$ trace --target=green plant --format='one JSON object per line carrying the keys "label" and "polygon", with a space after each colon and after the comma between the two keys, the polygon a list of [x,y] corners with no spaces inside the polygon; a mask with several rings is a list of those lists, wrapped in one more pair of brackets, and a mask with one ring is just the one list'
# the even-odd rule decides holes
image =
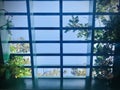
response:
{"label": "green plant", "polygon": [[1,26],[0,27],[1,30],[7,30],[8,32],[8,34],[12,35],[10,29],[9,28],[13,27],[12,20],[12,16],[8,15],[10,16],[7,16],[4,14],[8,12],[4,9],[0,9],[0,16],[3,16],[1,18],[2,20],[4,16],[4,19],[5,17],[6,23]]}
{"label": "green plant", "polygon": [[24,67],[26,61],[24,60],[23,56],[15,56],[13,57],[9,60],[9,61],[2,65],[0,65],[0,75],[6,75],[6,78],[18,78],[27,76],[31,76],[31,69],[25,68]]}
{"label": "green plant", "polygon": [[118,10],[116,6],[118,5],[119,1],[120,0],[96,0],[96,12],[118,12]]}

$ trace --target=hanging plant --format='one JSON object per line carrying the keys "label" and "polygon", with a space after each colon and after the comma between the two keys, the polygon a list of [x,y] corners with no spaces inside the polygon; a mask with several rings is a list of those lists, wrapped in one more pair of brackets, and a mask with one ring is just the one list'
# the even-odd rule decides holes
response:
{"label": "hanging plant", "polygon": [[9,28],[13,27],[12,20],[12,16],[8,15],[7,17],[5,14],[5,13],[9,13],[4,9],[0,9],[0,16],[4,16],[5,17],[6,23],[1,26],[0,25],[0,30],[7,30],[8,32],[8,34],[12,35],[12,34]]}

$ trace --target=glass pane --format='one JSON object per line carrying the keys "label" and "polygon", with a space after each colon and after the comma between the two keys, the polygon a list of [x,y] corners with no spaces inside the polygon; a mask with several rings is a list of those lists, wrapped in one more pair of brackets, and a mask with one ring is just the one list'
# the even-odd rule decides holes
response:
{"label": "glass pane", "polygon": [[58,56],[37,56],[35,60],[33,61],[37,64],[34,65],[39,66],[60,66],[60,57]]}
{"label": "glass pane", "polygon": [[28,43],[11,43],[10,46],[10,52],[13,53],[19,53],[17,54],[22,53],[30,53],[30,48]]}
{"label": "glass pane", "polygon": [[4,6],[5,10],[7,10],[9,12],[26,12],[26,2],[24,1],[8,1],[4,0]]}
{"label": "glass pane", "polygon": [[12,35],[10,37],[10,41],[22,41],[29,40],[28,31],[29,30],[10,30]]}
{"label": "glass pane", "polygon": [[60,39],[59,34],[59,30],[35,30],[35,40],[59,40]]}
{"label": "glass pane", "polygon": [[89,53],[90,51],[88,47],[90,47],[89,43],[82,43],[78,44],[77,42],[77,44],[71,43],[67,44],[63,44],[63,53]]}
{"label": "glass pane", "polygon": [[118,5],[119,4],[119,0],[96,0],[96,12],[118,12],[117,4]]}
{"label": "glass pane", "polygon": [[95,43],[94,46],[94,53],[99,54],[105,54],[103,55],[110,54],[114,54],[115,49],[115,45],[110,43]]}
{"label": "glass pane", "polygon": [[60,77],[60,69],[58,68],[38,68],[37,71],[37,76],[38,78],[43,77],[47,77],[45,78],[50,77]]}
{"label": "glass pane", "polygon": [[63,59],[63,65],[66,66],[86,66],[90,64],[90,57],[86,56],[64,56]]}
{"label": "glass pane", "polygon": [[93,59],[93,65],[96,66],[113,66],[114,56],[94,56]]}
{"label": "glass pane", "polygon": [[111,77],[113,73],[113,69],[111,68],[93,68],[92,75],[93,78],[105,79]]}
{"label": "glass pane", "polygon": [[30,56],[23,56],[24,62],[24,66],[31,66],[31,60]]}
{"label": "glass pane", "polygon": [[16,27],[28,27],[27,18],[27,16],[13,16],[12,21],[13,26]]}
{"label": "glass pane", "polygon": [[63,12],[89,12],[89,1],[63,1]]}
{"label": "glass pane", "polygon": [[[73,27],[79,28],[79,27],[88,27],[88,26],[90,22],[89,22],[89,18],[90,16],[87,16],[87,15],[82,15],[80,16],[79,14],[78,16],[71,16],[69,15],[69,16],[63,16],[63,27],[72,27],[73,28]],[[70,25],[70,24],[72,24]],[[71,25],[73,25],[71,26]],[[92,21],[91,22],[92,22]]]}
{"label": "glass pane", "polygon": [[35,44],[36,50],[36,52],[34,51],[32,52],[36,53],[60,53],[60,45],[58,44],[51,44],[53,43],[46,44],[42,44],[44,43],[38,44],[39,43]]}
{"label": "glass pane", "polygon": [[84,78],[87,76],[88,76],[89,73],[89,69],[83,68],[64,68],[63,71],[63,76],[67,78],[71,77],[72,79],[72,77],[75,78],[77,77]]}
{"label": "glass pane", "polygon": [[89,30],[85,30],[81,29],[83,30],[79,29],[81,30],[77,29],[75,30],[63,30],[63,40],[90,40],[91,39],[91,35],[90,37],[91,34],[91,31]]}
{"label": "glass pane", "polygon": [[32,9],[33,7],[33,12],[59,12],[59,1],[32,1],[33,5],[33,6]]}
{"label": "glass pane", "polygon": [[35,16],[33,17],[34,19],[34,27],[59,27],[59,16]]}

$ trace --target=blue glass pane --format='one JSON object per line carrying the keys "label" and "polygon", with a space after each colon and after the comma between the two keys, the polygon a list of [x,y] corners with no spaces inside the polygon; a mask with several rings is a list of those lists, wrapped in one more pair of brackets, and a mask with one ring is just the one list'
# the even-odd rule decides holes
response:
{"label": "blue glass pane", "polygon": [[63,1],[63,12],[89,12],[89,5],[90,1]]}
{"label": "blue glass pane", "polygon": [[60,39],[59,34],[59,30],[35,30],[35,40],[43,40],[41,41],[48,40],[46,41],[51,40],[59,40]]}
{"label": "blue glass pane", "polygon": [[26,1],[8,1],[4,0],[4,6],[5,10],[7,10],[9,12],[26,12],[27,11],[26,6]]}
{"label": "blue glass pane", "polygon": [[63,59],[63,65],[66,66],[86,66],[90,64],[90,57],[88,56],[64,56]]}
{"label": "blue glass pane", "polygon": [[27,16],[13,16],[12,21],[13,26],[16,27],[28,27]]}
{"label": "blue glass pane", "polygon": [[91,46],[87,43],[82,43],[78,44],[77,42],[77,44],[71,43],[67,44],[63,44],[63,53],[89,53],[90,52],[89,48]]}
{"label": "blue glass pane", "polygon": [[[45,42],[45,44],[43,43],[39,44],[38,43],[34,44],[35,46],[35,50],[32,52],[36,53],[60,53],[60,45],[58,44],[54,44],[50,43],[46,44]],[[35,52],[35,51],[36,51],[37,52]]]}
{"label": "blue glass pane", "polygon": [[34,20],[33,18],[34,22],[34,27],[59,27],[59,16],[33,16]]}
{"label": "blue glass pane", "polygon": [[60,66],[60,57],[58,56],[36,56],[35,61],[34,59],[35,65],[36,66]]}
{"label": "blue glass pane", "polygon": [[41,12],[39,13],[44,12],[59,12],[59,1],[33,1],[32,3],[33,5],[32,6],[33,12]]}
{"label": "blue glass pane", "polygon": [[12,34],[10,37],[10,41],[24,41],[29,40],[28,30],[11,30],[11,34]]}

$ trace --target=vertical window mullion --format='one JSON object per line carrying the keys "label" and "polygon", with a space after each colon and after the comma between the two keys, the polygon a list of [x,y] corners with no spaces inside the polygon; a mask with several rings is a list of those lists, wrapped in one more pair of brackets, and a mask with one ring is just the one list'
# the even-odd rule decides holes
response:
{"label": "vertical window mullion", "polygon": [[61,78],[63,78],[63,36],[62,33],[63,25],[62,21],[63,23],[62,16],[62,8],[63,8],[62,4],[62,0],[58,1],[61,3],[59,3],[60,11],[60,60],[61,72]]}
{"label": "vertical window mullion", "polygon": [[34,71],[34,65],[33,56],[33,52],[32,41],[32,37],[31,24],[31,20],[30,16],[31,18],[30,14],[31,16],[30,11],[30,4],[29,0],[26,0],[27,13],[28,25],[29,38],[30,44],[29,42],[30,46],[30,53],[31,61],[32,73],[32,77],[33,81],[35,78],[34,74],[35,76]]}
{"label": "vertical window mullion", "polygon": [[90,79],[92,79],[92,75],[93,63],[93,58],[94,44],[94,34],[95,24],[95,20],[96,6],[96,0],[93,0],[93,10],[92,14],[93,12],[92,16],[93,14],[92,19],[92,32],[91,45],[91,51],[90,64]]}
{"label": "vertical window mullion", "polygon": [[63,6],[62,2],[63,4],[63,0],[59,0],[59,6],[60,20],[60,88],[63,89],[63,36],[62,32],[63,28],[63,18],[62,20],[63,13],[62,12]]}

